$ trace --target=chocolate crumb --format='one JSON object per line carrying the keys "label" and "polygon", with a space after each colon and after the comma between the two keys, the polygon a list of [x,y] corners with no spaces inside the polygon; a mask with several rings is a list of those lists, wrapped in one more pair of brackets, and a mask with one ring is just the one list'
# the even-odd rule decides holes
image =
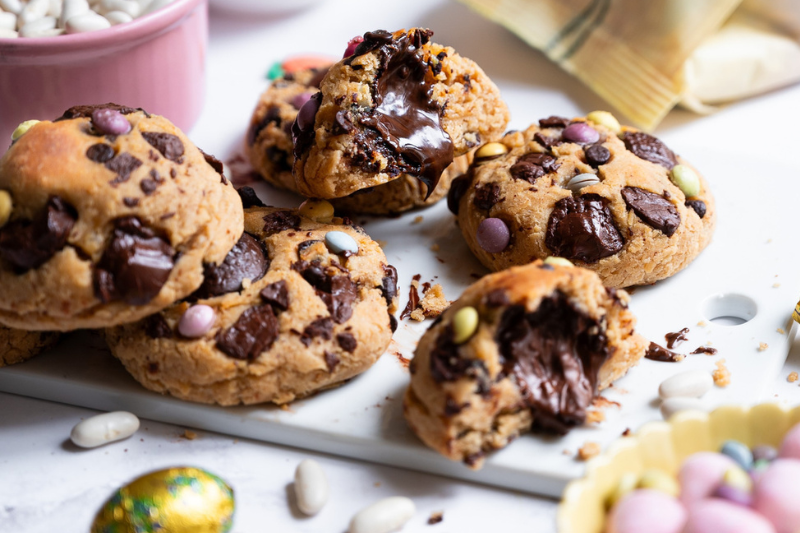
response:
{"label": "chocolate crumb", "polygon": [[184,146],[180,138],[172,134],[160,132],[142,132],[142,137],[151,145],[155,148],[166,158],[172,161],[180,164],[183,162]]}
{"label": "chocolate crumb", "polygon": [[288,309],[289,305],[288,285],[285,280],[280,280],[270,284],[260,291],[260,295],[263,300],[276,308],[284,311]]}
{"label": "chocolate crumb", "polygon": [[329,372],[333,372],[340,361],[340,358],[335,354],[328,351],[324,351],[324,356],[327,367],[328,365]]}
{"label": "chocolate crumb", "polygon": [[651,342],[645,354],[646,359],[663,362],[681,362],[685,357],[684,355],[673,352],[655,343]]}
{"label": "chocolate crumb", "polygon": [[353,353],[357,346],[357,341],[355,337],[350,333],[345,332],[336,335],[337,342],[342,349],[349,353]]}
{"label": "chocolate crumb", "polygon": [[665,339],[667,342],[667,348],[672,349],[679,344],[687,340],[686,334],[690,332],[689,328],[683,328],[677,332],[669,333],[665,334]]}
{"label": "chocolate crumb", "polygon": [[444,512],[440,511],[438,512],[434,512],[429,516],[428,521],[427,520],[428,525],[434,525],[442,522],[443,520],[443,513]]}

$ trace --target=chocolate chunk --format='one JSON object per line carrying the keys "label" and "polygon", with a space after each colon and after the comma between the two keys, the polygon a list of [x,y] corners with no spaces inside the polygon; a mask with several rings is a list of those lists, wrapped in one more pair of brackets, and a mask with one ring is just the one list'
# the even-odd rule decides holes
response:
{"label": "chocolate chunk", "polygon": [[396,38],[386,32],[368,32],[357,48],[355,54],[344,61],[350,65],[353,59],[369,51],[378,50],[381,68],[373,86],[374,107],[357,118],[358,123],[372,130],[372,134],[356,135],[356,143],[361,153],[369,154],[360,160],[373,166],[375,158],[370,155],[377,151],[386,156],[387,166],[383,171],[393,175],[404,173],[415,176],[426,185],[428,196],[433,191],[444,169],[453,161],[454,153],[452,141],[441,125],[442,108],[432,96],[433,78],[420,50],[421,46],[429,41],[432,32],[428,30],[416,30],[409,34],[404,33]]}
{"label": "chocolate chunk", "polygon": [[289,153],[275,146],[270,146],[266,148],[265,152],[269,160],[275,167],[273,170],[277,172],[291,172],[292,168],[293,156]]}
{"label": "chocolate chunk", "polygon": [[260,291],[260,295],[264,301],[272,305],[273,307],[284,311],[288,309],[289,303],[288,286],[286,280],[281,280],[270,284]]}
{"label": "chocolate chunk", "polygon": [[158,184],[154,179],[146,178],[140,182],[140,187],[143,193],[148,196],[152,194],[158,188]]}
{"label": "chocolate chunk", "polygon": [[549,150],[554,146],[557,146],[563,143],[560,138],[550,137],[546,136],[540,132],[536,132],[534,135],[534,140],[545,148]]}
{"label": "chocolate chunk", "polygon": [[115,186],[126,181],[130,178],[130,174],[141,166],[142,162],[137,158],[127,153],[120,153],[105,163],[105,167],[118,175],[113,180],[109,182],[112,186]]}
{"label": "chocolate chunk", "polygon": [[305,280],[313,287],[318,290],[329,292],[330,290],[330,282],[329,277],[318,262],[309,262],[302,260],[292,264],[292,269],[298,271]]}
{"label": "chocolate chunk", "polygon": [[685,206],[690,208],[694,210],[697,215],[702,219],[705,215],[707,210],[705,202],[701,200],[685,200]]}
{"label": "chocolate chunk", "polygon": [[494,308],[505,306],[510,303],[507,293],[504,289],[494,289],[487,294],[484,299],[485,304],[487,307]]}
{"label": "chocolate chunk", "polygon": [[566,128],[570,123],[569,119],[563,117],[555,116],[550,116],[550,117],[539,120],[539,126],[542,128]]}
{"label": "chocolate chunk", "polygon": [[151,339],[168,338],[173,337],[173,332],[169,325],[161,313],[155,313],[147,318],[145,322],[145,332]]}
{"label": "chocolate chunk", "polygon": [[306,346],[310,346],[314,338],[319,337],[325,340],[331,340],[334,326],[333,320],[329,317],[324,317],[313,321],[305,328],[300,338],[301,342]]}
{"label": "chocolate chunk", "polygon": [[272,106],[268,108],[266,113],[260,121],[252,123],[247,135],[247,143],[250,147],[255,143],[261,131],[267,127],[270,123],[274,123],[279,128],[281,124],[280,109],[276,106]]}
{"label": "chocolate chunk", "polygon": [[342,349],[349,353],[353,353],[357,346],[357,341],[354,335],[350,333],[345,332],[336,335],[337,342]]}
{"label": "chocolate chunk", "polygon": [[149,117],[149,114],[141,108],[132,108],[112,103],[106,103],[108,104],[94,105],[84,105],[74,106],[65,111],[62,116],[56,119],[56,121],[79,118],[91,118],[93,111],[97,109],[110,109],[118,111],[122,114],[125,115],[141,111]]}
{"label": "chocolate chunk", "polygon": [[585,194],[580,196],[563,198],[557,202],[549,218],[545,243],[554,256],[562,257],[572,260],[579,260],[589,263],[594,263],[605,257],[610,256],[620,251],[624,244],[624,240],[615,224],[606,199],[596,194]]}
{"label": "chocolate chunk", "polygon": [[329,67],[322,67],[324,68],[312,69],[316,71],[316,72],[309,82],[308,86],[311,87],[320,88],[322,81],[329,71]]}
{"label": "chocolate chunk", "polygon": [[389,313],[390,327],[390,328],[393,334],[397,329],[398,327],[398,323],[397,319],[394,315],[390,314]]}
{"label": "chocolate chunk", "polygon": [[265,223],[263,231],[269,236],[277,233],[291,229],[299,229],[301,220],[300,217],[287,211],[279,211],[265,215],[263,219]]}
{"label": "chocolate chunk", "polygon": [[510,168],[510,172],[513,178],[530,182],[532,185],[540,177],[548,173],[556,171],[560,166],[557,159],[551,155],[540,153],[529,153],[520,157],[516,163]]}
{"label": "chocolate chunk", "polygon": [[585,157],[588,164],[595,168],[607,163],[610,159],[611,155],[609,150],[601,144],[597,144],[589,145],[584,148]]}
{"label": "chocolate chunk", "polygon": [[[315,138],[315,118],[322,101],[322,92],[313,94],[307,104],[304,104],[291,126],[291,134],[293,145],[293,154],[296,159],[301,159],[304,153],[311,145]],[[310,102],[310,106],[306,107]]]}
{"label": "chocolate chunk", "polygon": [[139,198],[128,197],[124,197],[126,198],[123,198],[123,202],[127,207],[132,208],[138,206],[140,201]]}
{"label": "chocolate chunk", "polygon": [[142,137],[151,145],[155,148],[166,158],[179,164],[183,162],[184,146],[180,138],[172,134],[160,132],[142,132]]}
{"label": "chocolate chunk", "polygon": [[86,157],[91,160],[98,163],[105,163],[113,158],[115,154],[113,147],[107,144],[102,143],[98,143],[89,147],[86,152]]}
{"label": "chocolate chunk", "polygon": [[677,163],[676,155],[663,143],[655,137],[643,132],[626,132],[622,138],[628,150],[640,158],[662,166],[670,171]]}
{"label": "chocolate chunk", "polygon": [[58,196],[51,196],[48,200],[43,211],[34,220],[17,220],[7,223],[0,231],[0,257],[14,268],[19,274],[40,266],[49,260],[54,254],[63,249],[67,242],[70,233],[78,217],[76,209]]}
{"label": "chocolate chunk", "polygon": [[230,357],[235,359],[253,361],[263,352],[269,350],[279,335],[279,324],[270,305],[263,305],[247,309],[238,319],[234,325],[225,330],[220,330],[216,336],[216,347]]}
{"label": "chocolate chunk", "polygon": [[336,322],[340,324],[346,322],[352,315],[352,306],[356,299],[357,295],[357,288],[348,275],[340,275],[331,278],[330,283],[331,288],[329,292],[322,292],[319,296],[326,304],[331,315]]}
{"label": "chocolate chunk", "polygon": [[202,150],[200,150],[206,162],[221,176],[223,185],[227,185],[227,179],[224,175],[224,166],[222,162],[211,154],[208,154]]}
{"label": "chocolate chunk", "polygon": [[397,285],[398,277],[396,268],[391,265],[384,265],[383,267],[384,273],[382,280],[381,292],[389,307],[392,303],[398,292]]}
{"label": "chocolate chunk", "polygon": [[716,348],[705,346],[701,346],[689,353],[694,354],[701,354],[714,355],[718,353],[718,351]]}
{"label": "chocolate chunk", "polygon": [[103,303],[120,300],[131,305],[144,305],[151,301],[159,292],[168,279],[174,265],[175,252],[168,242],[142,223],[137,217],[130,216],[115,220],[112,237],[94,271],[94,288],[96,297]]}
{"label": "chocolate chunk", "polygon": [[460,203],[461,199],[466,192],[470,185],[472,180],[472,172],[467,173],[454,179],[451,183],[450,189],[447,196],[447,204],[448,208],[453,214],[458,215]]}
{"label": "chocolate chunk", "polygon": [[489,210],[497,203],[503,200],[500,196],[500,186],[496,183],[489,183],[482,186],[476,186],[473,202],[478,209]]}
{"label": "chocolate chunk", "polygon": [[340,361],[339,357],[335,354],[325,350],[324,354],[325,360],[329,370],[332,373],[338,365]]}
{"label": "chocolate chunk", "polygon": [[486,367],[482,360],[462,358],[459,353],[458,347],[453,341],[453,334],[452,327],[448,325],[442,331],[436,341],[430,356],[430,370],[432,378],[437,382],[452,382],[464,377],[476,379],[478,392],[482,394],[488,393],[490,386]]}
{"label": "chocolate chunk", "polygon": [[[416,286],[412,283],[409,288],[409,299],[406,306],[400,315],[400,319],[402,320],[410,317],[411,313],[416,309],[418,305],[420,300],[418,292]],[[418,280],[420,275],[416,275],[414,279]]]}
{"label": "chocolate chunk", "polygon": [[635,187],[624,187],[621,193],[624,200],[629,209],[632,209],[641,220],[653,228],[659,230],[669,237],[672,236],[680,225],[680,216],[675,206],[667,199],[654,193]]}
{"label": "chocolate chunk", "polygon": [[323,242],[320,240],[307,240],[298,244],[297,249],[298,256],[302,257],[305,253],[307,249],[316,244]]}
{"label": "chocolate chunk", "polygon": [[655,343],[651,342],[645,354],[646,358],[656,361],[665,362],[679,362],[683,360],[685,356],[671,351]]}
{"label": "chocolate chunk", "polygon": [[208,298],[242,290],[242,281],[247,278],[252,282],[258,281],[265,275],[270,263],[266,251],[260,241],[247,233],[243,233],[240,239],[227,255],[222,263],[218,265],[204,265],[204,282],[193,295],[197,298]]}
{"label": "chocolate chunk", "polygon": [[258,207],[265,207],[265,205],[258,197],[256,193],[253,188],[248,186],[245,186],[238,189],[237,191],[243,204],[243,208]]}
{"label": "chocolate chunk", "polygon": [[599,323],[573,306],[565,294],[558,292],[552,296],[544,298],[534,312],[527,312],[524,306],[510,306],[502,315],[496,335],[505,373],[514,376],[526,405],[531,411],[536,429],[563,435],[571,428],[584,422],[587,412],[597,391],[597,381],[600,368],[610,356],[606,335]]}
{"label": "chocolate chunk", "polygon": [[683,328],[677,332],[674,332],[665,334],[665,338],[667,341],[667,348],[672,349],[678,344],[682,342],[687,340],[686,334],[689,333],[689,328]]}
{"label": "chocolate chunk", "polygon": [[454,398],[448,396],[446,402],[444,412],[445,416],[451,417],[456,415],[463,411],[466,408],[470,406],[469,402],[462,404],[457,403]]}
{"label": "chocolate chunk", "polygon": [[354,131],[355,127],[353,123],[352,115],[349,111],[341,110],[336,113],[332,133],[335,135],[342,135]]}

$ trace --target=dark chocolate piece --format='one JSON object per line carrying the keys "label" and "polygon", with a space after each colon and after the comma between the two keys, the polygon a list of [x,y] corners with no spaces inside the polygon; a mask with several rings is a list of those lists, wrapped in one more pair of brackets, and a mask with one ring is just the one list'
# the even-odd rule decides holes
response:
{"label": "dark chocolate piece", "polygon": [[173,332],[169,325],[161,313],[155,313],[147,318],[145,322],[145,332],[151,339],[168,338],[173,337]]}
{"label": "dark chocolate piece", "polygon": [[453,214],[458,215],[460,202],[470,185],[472,180],[472,174],[471,171],[466,174],[459,176],[452,181],[447,197],[447,204],[448,208]]}
{"label": "dark chocolate piece", "polygon": [[665,334],[665,339],[667,342],[667,348],[672,349],[676,346],[684,341],[688,340],[686,334],[690,332],[689,328],[683,328],[677,332],[673,332]]}
{"label": "dark chocolate piece", "polygon": [[139,205],[140,199],[138,198],[128,197],[123,198],[123,200],[124,206],[131,208],[135,207]]}
{"label": "dark chocolate piece", "polygon": [[323,67],[321,68],[311,69],[316,71],[316,72],[307,85],[310,87],[320,88],[321,83],[324,78],[327,74],[330,68],[331,67]]}
{"label": "dark chocolate piece", "polygon": [[678,163],[676,155],[662,142],[657,138],[646,133],[642,132],[627,132],[621,137],[627,149],[640,158],[662,166],[670,170]]}
{"label": "dark chocolate piece", "polygon": [[288,309],[289,303],[288,286],[286,280],[280,280],[270,284],[260,291],[260,295],[264,301],[272,305],[273,307],[284,311]]}
{"label": "dark chocolate piece", "polygon": [[142,132],[142,137],[151,145],[155,148],[166,158],[172,161],[180,164],[183,162],[184,146],[180,138],[172,134],[160,132]]}
{"label": "dark chocolate piece", "polygon": [[564,142],[559,138],[546,136],[540,132],[536,132],[534,135],[534,140],[545,148],[549,150],[554,146],[558,146]]}
{"label": "dark chocolate piece", "polygon": [[542,128],[566,128],[570,123],[569,119],[564,117],[554,116],[550,116],[550,117],[539,120],[539,126]]}
{"label": "dark chocolate piece", "polygon": [[685,357],[684,355],[673,352],[651,341],[645,355],[646,358],[651,360],[663,362],[681,362]]}
{"label": "dark chocolate piece", "polygon": [[584,151],[587,163],[591,166],[595,168],[607,163],[611,157],[610,151],[600,143],[591,145],[585,147]]}
{"label": "dark chocolate piece", "polygon": [[513,178],[530,182],[532,185],[539,178],[551,172],[555,172],[560,166],[556,158],[547,154],[532,152],[521,156],[514,165],[510,168],[510,172]]}
{"label": "dark chocolate piece", "polygon": [[694,210],[697,215],[702,219],[703,219],[705,215],[707,210],[705,202],[701,200],[685,200],[685,206],[690,208]]}
{"label": "dark chocolate piece", "polygon": [[692,354],[701,354],[714,355],[718,353],[718,351],[716,348],[705,346],[701,346],[689,353]]}
{"label": "dark chocolate piece", "polygon": [[354,335],[350,333],[345,332],[336,335],[337,342],[342,349],[348,353],[352,353],[356,348],[358,343]]}
{"label": "dark chocolate piece", "polygon": [[315,131],[314,127],[316,114],[321,104],[322,98],[322,93],[320,92],[311,96],[310,100],[303,106],[291,126],[291,134],[293,145],[293,153],[295,158],[299,160],[314,141],[315,135]]}
{"label": "dark chocolate piece", "polygon": [[487,307],[491,308],[495,308],[504,306],[510,303],[507,293],[504,289],[494,289],[487,294],[484,298],[484,302]]}
{"label": "dark chocolate piece", "polygon": [[606,199],[596,194],[585,194],[580,196],[563,198],[557,202],[549,218],[546,236],[546,244],[554,256],[562,257],[572,260],[579,260],[589,263],[594,263],[605,257],[610,256],[620,251],[624,244],[624,240],[615,224]]}
{"label": "dark chocolate piece", "polygon": [[130,178],[130,174],[141,166],[142,162],[137,158],[127,153],[120,153],[105,163],[105,167],[118,175],[113,180],[109,182],[112,186],[115,186],[126,181]]}
{"label": "dark chocolate piece", "polygon": [[396,268],[391,265],[383,265],[384,275],[382,281],[381,292],[388,305],[391,306],[392,302],[397,295],[398,291],[397,285],[398,277]]}
{"label": "dark chocolate piece", "polygon": [[277,233],[291,229],[299,229],[301,220],[300,217],[287,211],[279,211],[265,215],[263,219],[265,223],[263,231],[269,236]]}
{"label": "dark chocolate piece", "polygon": [[224,174],[224,166],[222,162],[214,156],[205,152],[200,149],[200,151],[204,157],[205,161],[221,176],[221,180],[223,185],[227,185],[228,181]]}
{"label": "dark chocolate piece", "polygon": [[[418,305],[420,300],[418,292],[416,287],[412,282],[409,289],[409,299],[406,306],[400,316],[400,320],[404,319],[409,318],[411,313],[416,309]],[[414,280],[418,281],[420,279],[420,275],[418,274],[414,276]]]}
{"label": "dark chocolate piece", "polygon": [[316,289],[318,295],[325,303],[334,321],[341,324],[347,321],[352,315],[352,306],[357,296],[357,286],[353,283],[348,274],[332,276],[321,267],[318,263],[301,260],[293,264],[292,268],[300,273],[305,280]]}
{"label": "dark chocolate piece", "polygon": [[70,233],[78,217],[77,212],[74,207],[58,196],[51,196],[48,200],[43,211],[33,220],[17,220],[7,223],[0,231],[0,258],[11,265],[17,273],[23,273],[31,269],[37,268],[46,262],[56,253],[65,247]]}
{"label": "dark chocolate piece", "polygon": [[325,350],[324,354],[325,360],[329,370],[332,373],[338,365],[340,361],[339,357],[334,353]]}
{"label": "dark chocolate piece", "polygon": [[99,163],[106,163],[114,157],[115,153],[113,146],[103,143],[98,143],[89,147],[86,152],[86,157],[92,161]]}
{"label": "dark chocolate piece", "polygon": [[240,187],[237,191],[243,204],[243,208],[258,207],[265,207],[265,205],[258,197],[256,193],[253,188],[248,186],[243,186],[245,187]]}
{"label": "dark chocolate piece", "polygon": [[235,359],[253,361],[263,352],[269,350],[279,335],[279,324],[270,305],[264,305],[246,309],[233,326],[225,330],[220,330],[216,336],[216,347],[230,357]]}
{"label": "dark chocolate piece", "polygon": [[629,209],[633,209],[637,216],[648,225],[670,237],[674,234],[680,224],[680,216],[675,205],[667,199],[654,193],[635,187],[624,187],[621,193],[624,200]]}
{"label": "dark chocolate piece", "polygon": [[149,114],[141,108],[133,108],[112,103],[106,103],[108,104],[94,105],[84,105],[74,106],[65,111],[62,116],[56,119],[56,122],[64,120],[79,118],[91,118],[93,111],[97,109],[110,109],[118,111],[122,114],[125,115],[141,111],[149,117]]}
{"label": "dark chocolate piece", "polygon": [[527,313],[524,306],[516,305],[508,308],[502,315],[496,335],[505,373],[515,377],[526,405],[532,412],[535,429],[561,434],[585,421],[587,412],[597,391],[597,382],[600,368],[611,355],[604,330],[598,322],[574,307],[563,293],[558,293],[543,299],[535,311]]}
{"label": "dark chocolate piece", "polygon": [[152,194],[156,190],[158,186],[158,182],[154,180],[149,178],[144,178],[140,183],[140,188],[144,194],[148,196]]}
{"label": "dark chocolate piece", "polygon": [[218,265],[204,265],[204,280],[193,296],[197,298],[208,298],[242,290],[242,281],[246,278],[255,283],[264,276],[270,264],[266,251],[261,242],[248,233],[243,233],[240,239],[227,255],[222,263]]}
{"label": "dark chocolate piece", "polygon": [[319,337],[323,338],[325,340],[331,340],[334,326],[333,320],[329,317],[325,317],[312,321],[304,330],[300,339],[305,346],[310,346],[314,338]]}
{"label": "dark chocolate piece", "polygon": [[483,360],[462,358],[459,353],[458,345],[453,342],[453,331],[449,324],[442,331],[437,339],[430,355],[430,370],[432,378],[437,382],[452,382],[464,377],[476,378],[478,391],[482,394],[488,392],[490,385],[486,368]]}
{"label": "dark chocolate piece", "polygon": [[159,292],[168,279],[174,265],[175,251],[167,241],[141,222],[137,217],[130,216],[114,220],[114,230],[109,243],[94,271],[94,288],[96,297],[103,303],[120,300],[132,305],[144,305],[151,301]]}
{"label": "dark chocolate piece", "polygon": [[398,321],[396,317],[390,313],[389,315],[390,327],[390,328],[393,334],[397,329],[398,327]]}
{"label": "dark chocolate piece", "polygon": [[269,123],[274,123],[277,127],[281,126],[280,108],[276,106],[270,106],[264,116],[260,121],[252,123],[247,135],[247,143],[250,147],[255,143],[261,131],[267,127]]}
{"label": "dark chocolate piece", "polygon": [[486,183],[488,184],[476,187],[473,202],[476,207],[483,210],[489,210],[497,203],[504,200],[506,198],[500,196],[501,188],[497,183]]}

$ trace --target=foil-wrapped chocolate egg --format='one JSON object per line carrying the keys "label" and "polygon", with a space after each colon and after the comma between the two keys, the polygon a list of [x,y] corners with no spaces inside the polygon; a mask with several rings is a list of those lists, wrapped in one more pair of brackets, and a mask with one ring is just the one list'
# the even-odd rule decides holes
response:
{"label": "foil-wrapped chocolate egg", "polygon": [[231,531],[235,506],[233,491],[222,479],[201,469],[188,467],[176,467],[147,474],[118,489],[99,511],[92,525],[91,533],[141,533],[145,532],[178,533],[225,533]]}

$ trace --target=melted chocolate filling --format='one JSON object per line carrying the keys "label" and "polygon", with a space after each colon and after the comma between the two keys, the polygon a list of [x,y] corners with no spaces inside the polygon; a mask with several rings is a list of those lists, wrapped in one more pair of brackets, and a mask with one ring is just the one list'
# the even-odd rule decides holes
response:
{"label": "melted chocolate filling", "polygon": [[23,273],[31,269],[37,268],[46,262],[56,253],[66,246],[69,235],[78,217],[76,209],[59,197],[53,195],[48,201],[42,213],[35,220],[17,220],[9,223],[0,230],[0,258],[7,262],[19,273]]}
{"label": "melted chocolate filling", "polygon": [[240,239],[227,255],[222,263],[218,265],[204,265],[204,282],[193,295],[197,298],[208,298],[242,290],[242,281],[246,278],[253,282],[260,280],[266,273],[270,263],[263,245],[249,233],[243,233]]}
{"label": "melted chocolate filling", "polygon": [[620,251],[624,244],[624,240],[615,224],[606,199],[596,194],[586,194],[576,197],[569,197],[559,200],[549,218],[546,236],[546,244],[554,256],[564,257],[571,260],[579,260],[589,263],[594,263],[605,257],[610,256]]}

